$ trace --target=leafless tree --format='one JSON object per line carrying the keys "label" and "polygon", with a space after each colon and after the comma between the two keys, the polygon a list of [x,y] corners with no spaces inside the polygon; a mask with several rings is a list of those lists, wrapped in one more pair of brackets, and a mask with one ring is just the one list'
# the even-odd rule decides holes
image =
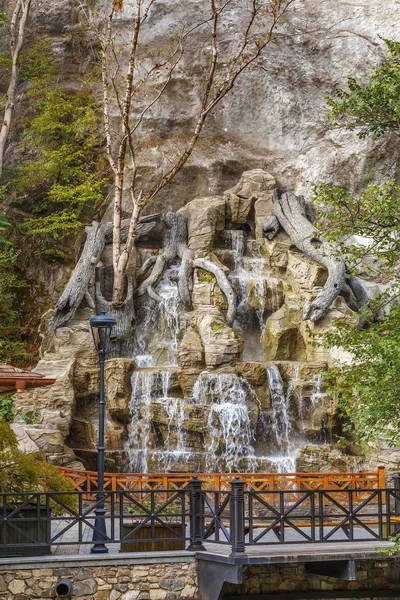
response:
{"label": "leafless tree", "polygon": [[[186,164],[194,149],[209,114],[234,86],[239,76],[257,60],[263,51],[273,40],[277,24],[293,0],[242,0],[236,3],[240,9],[242,24],[238,24],[241,35],[236,48],[224,48],[220,40],[225,17],[234,0],[207,0],[201,20],[188,26],[182,26],[162,49],[152,55],[140,43],[141,34],[151,10],[155,8],[156,0],[136,0],[136,12],[131,35],[127,65],[124,70],[121,59],[123,49],[116,44],[117,35],[113,26],[116,14],[124,8],[120,0],[114,0],[106,19],[96,30],[101,46],[104,124],[106,137],[107,156],[112,170],[114,181],[113,230],[114,302],[122,301],[127,264],[134,245],[138,223],[143,210]],[[144,143],[142,126],[145,117],[161,102],[188,45],[196,43],[196,36],[208,34],[209,51],[202,77],[202,92],[201,101],[191,134],[185,143],[179,145],[173,154],[159,146],[168,167],[151,174],[151,183],[138,184],[138,169],[141,149]],[[132,210],[126,242],[121,241],[122,205],[126,179],[132,204]],[[110,108],[118,105],[120,133],[115,144],[115,132],[110,117]],[[89,13],[89,21],[93,25],[95,21],[94,15]]]}
{"label": "leafless tree", "polygon": [[[101,66],[102,98],[106,152],[113,178],[113,224],[94,224],[88,231],[88,238],[77,267],[56,306],[50,327],[54,329],[63,325],[72,317],[86,293],[96,263],[112,230],[113,265],[114,273],[112,303],[116,306],[123,302],[127,266],[137,237],[146,225],[143,221],[143,211],[176,176],[190,159],[209,115],[234,87],[243,73],[257,64],[264,51],[274,40],[278,24],[287,10],[297,0],[203,0],[201,15],[194,16],[191,22],[178,24],[173,33],[151,45],[146,42],[151,36],[148,30],[155,25],[150,19],[157,19],[157,8],[167,9],[169,5],[161,0],[134,0],[132,23],[129,39],[124,38],[129,20],[125,18],[125,27],[121,28],[120,14],[124,9],[122,0],[107,1],[104,5],[109,12],[100,13],[98,6],[92,10],[86,5],[81,5],[93,39],[99,49]],[[192,84],[200,91],[197,112],[191,122],[191,131],[182,135],[155,136],[149,131],[148,118],[156,113],[171,111],[168,94],[170,83],[185,69],[183,59],[195,51],[204,53],[200,70],[197,64]],[[168,261],[161,259],[145,265],[156,270],[149,276],[144,275],[141,287],[151,291]],[[156,159],[157,165],[145,174],[143,168],[150,152]],[[183,261],[189,274],[192,268],[187,251]],[[170,250],[181,249],[179,255],[184,252],[177,239],[172,242]],[[130,210],[126,208],[126,199],[130,200]],[[123,219],[123,212],[128,212],[128,218]],[[183,297],[187,296],[182,284]],[[179,112],[180,106],[171,109]],[[176,114],[170,114],[172,122]]]}
{"label": "leafless tree", "polygon": [[32,0],[15,0],[15,7],[9,24],[10,32],[10,43],[11,73],[8,88],[5,97],[5,106],[1,124],[0,135],[0,179],[2,175],[4,155],[9,134],[15,105],[19,75],[20,68],[19,63],[20,54],[25,40],[27,22],[32,2]]}

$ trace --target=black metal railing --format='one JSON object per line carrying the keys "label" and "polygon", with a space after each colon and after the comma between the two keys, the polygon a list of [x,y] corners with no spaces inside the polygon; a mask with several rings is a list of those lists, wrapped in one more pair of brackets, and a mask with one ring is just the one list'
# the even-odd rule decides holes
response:
{"label": "black metal railing", "polygon": [[297,490],[261,491],[250,489],[246,483],[239,479],[232,481],[230,491],[202,489],[202,481],[194,477],[185,489],[167,490],[137,490],[105,492],[106,510],[101,530],[95,520],[99,501],[90,497],[84,492],[0,494],[0,555],[16,555],[28,552],[35,554],[54,552],[58,546],[92,545],[93,533],[102,535],[105,543],[114,551],[176,550],[181,549],[199,550],[206,549],[208,544],[221,546],[235,555],[243,554],[248,546],[261,546],[290,543],[300,543],[383,541],[400,532],[400,491],[399,487],[363,491],[348,489],[339,492],[331,490]]}

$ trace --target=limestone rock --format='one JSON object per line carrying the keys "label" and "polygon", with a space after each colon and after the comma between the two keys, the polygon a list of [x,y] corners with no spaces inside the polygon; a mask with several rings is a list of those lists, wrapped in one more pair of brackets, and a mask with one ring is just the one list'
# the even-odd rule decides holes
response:
{"label": "limestone rock", "polygon": [[253,203],[253,200],[250,198],[242,198],[232,193],[227,196],[226,205],[226,216],[227,220],[236,225],[246,223],[247,219]]}
{"label": "limestone rock", "polygon": [[56,360],[53,354],[42,359],[35,368],[38,372],[49,377],[56,378],[56,382],[50,386],[42,387],[20,393],[15,395],[15,407],[29,414],[35,406],[39,410],[40,416],[40,422],[49,425],[53,424],[58,427],[65,437],[68,433],[72,417],[72,410],[75,398],[73,384],[73,378],[74,358]]}
{"label": "limestone rock", "polygon": [[204,349],[206,366],[212,368],[225,364],[234,362],[239,359],[243,350],[243,341],[240,335],[227,325],[222,312],[218,309],[213,307],[207,308],[205,307],[197,310],[192,319],[192,325],[198,330]]}
{"label": "limestone rock", "polygon": [[38,446],[28,435],[25,430],[24,426],[18,423],[12,423],[11,427],[17,438],[19,451],[20,450],[27,453],[37,453],[40,451]]}
{"label": "limestone rock", "polygon": [[328,274],[327,270],[316,262],[309,259],[299,252],[290,251],[288,254],[287,275],[288,282],[298,289],[300,295],[302,290],[308,290],[323,286],[327,280]]}
{"label": "limestone rock", "polygon": [[311,446],[306,446],[301,449],[297,460],[298,472],[349,472],[359,470],[360,464],[360,458],[346,455],[337,448],[331,445]]}
{"label": "limestone rock", "polygon": [[265,383],[267,378],[266,373],[265,365],[260,363],[248,361],[239,361],[236,368],[239,376],[245,378],[251,385],[259,386]]}
{"label": "limestone rock", "polygon": [[105,366],[105,375],[106,387],[107,405],[110,416],[125,423],[129,422],[130,416],[129,406],[132,393],[131,377],[134,370],[134,360],[127,358],[114,358],[106,361]]}
{"label": "limestone rock", "polygon": [[257,241],[261,242],[265,239],[263,236],[263,226],[265,222],[268,218],[274,214],[273,193],[272,191],[268,192],[262,192],[258,194],[258,198],[255,203],[254,206],[255,233]]}
{"label": "limestone rock", "polygon": [[195,369],[201,371],[205,365],[204,350],[200,336],[193,327],[189,327],[186,332],[184,337],[179,347],[178,354],[178,363],[181,369],[186,370],[191,370]]}
{"label": "limestone rock", "polygon": [[241,198],[249,198],[254,195],[257,195],[261,192],[269,191],[274,189],[276,185],[275,178],[269,173],[261,169],[254,169],[243,172],[238,183],[232,188],[226,191],[225,194],[234,194]]}
{"label": "limestone rock", "polygon": [[212,197],[200,198],[193,200],[186,205],[180,212],[184,213],[188,220],[188,246],[193,250],[203,253],[209,252],[212,248],[215,235],[223,230],[225,226],[225,201],[223,197]]}
{"label": "limestone rock", "polygon": [[93,423],[87,420],[73,416],[70,435],[73,448],[94,449],[96,448],[96,440],[94,428]]}
{"label": "limestone rock", "polygon": [[61,431],[49,428],[44,425],[30,425],[25,428],[26,433],[29,437],[37,446],[41,451],[48,455],[49,454],[62,453],[64,449],[64,437]]}
{"label": "limestone rock", "polygon": [[305,348],[303,340],[299,332],[297,325],[290,321],[287,312],[287,307],[284,305],[267,319],[265,330],[263,337],[263,344],[266,360],[298,360],[305,357]]}
{"label": "limestone rock", "polygon": [[264,238],[257,238],[269,260],[271,267],[286,268],[288,263],[288,253],[292,245],[289,236],[283,231],[279,231],[275,238],[271,241]]}

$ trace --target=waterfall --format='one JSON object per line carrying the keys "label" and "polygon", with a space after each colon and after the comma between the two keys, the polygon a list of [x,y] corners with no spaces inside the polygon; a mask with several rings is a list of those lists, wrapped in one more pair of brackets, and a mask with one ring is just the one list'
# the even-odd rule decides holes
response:
{"label": "waterfall", "polygon": [[172,421],[180,414],[177,405],[178,399],[169,397],[168,392],[170,384],[171,372],[165,371],[144,370],[134,372],[132,376],[132,394],[130,404],[130,429],[127,444],[128,465],[131,472],[148,472],[148,460],[151,453],[151,439],[152,405],[157,402],[161,403],[165,408],[169,417],[168,438],[170,434]]}
{"label": "waterfall", "polygon": [[132,374],[132,393],[130,405],[130,429],[128,437],[127,449],[128,459],[129,471],[134,472],[147,472],[149,467],[147,463],[151,429],[151,408],[152,394],[157,374],[152,371],[139,371]]}
{"label": "waterfall", "polygon": [[263,353],[261,343],[265,331],[267,311],[277,310],[281,305],[279,293],[279,281],[271,274],[267,259],[263,255],[261,247],[255,239],[244,239],[242,231],[231,231],[231,245],[233,253],[233,268],[229,277],[237,293],[237,318],[238,324],[243,330],[248,343],[244,343],[249,360],[262,360]]}
{"label": "waterfall", "polygon": [[193,404],[210,405],[209,415],[207,423],[210,440],[206,465],[208,471],[218,470],[232,472],[240,469],[240,464],[242,460],[254,455],[254,449],[252,444],[254,436],[250,412],[247,400],[254,391],[245,379],[240,378],[233,374],[215,374],[204,372],[198,378],[193,389]]}
{"label": "waterfall", "polygon": [[299,377],[299,366],[296,365],[293,375],[289,383],[286,394],[279,368],[275,365],[271,365],[266,367],[271,397],[271,404],[272,412],[271,416],[272,428],[279,454],[275,456],[268,457],[269,460],[282,468],[286,473],[288,468],[293,472],[296,466],[296,448],[294,442],[293,422],[290,413],[290,406],[294,387]]}
{"label": "waterfall", "polygon": [[177,365],[177,352],[180,329],[179,322],[179,296],[177,284],[179,265],[174,263],[166,271],[156,291],[161,300],[148,298],[140,308],[138,312],[137,324],[134,335],[134,354],[137,367],[141,368],[158,366],[165,367]]}

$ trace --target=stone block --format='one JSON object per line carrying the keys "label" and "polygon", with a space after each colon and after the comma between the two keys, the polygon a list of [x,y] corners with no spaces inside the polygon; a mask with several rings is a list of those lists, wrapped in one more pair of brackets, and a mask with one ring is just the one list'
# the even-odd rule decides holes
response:
{"label": "stone block", "polygon": [[132,392],[131,379],[134,368],[134,363],[133,359],[123,358],[114,358],[106,361],[105,372],[107,403],[108,410],[111,417],[123,422],[129,422],[130,414],[129,408]]}
{"label": "stone block", "polygon": [[73,586],[73,590],[74,596],[78,596],[76,597],[87,595],[93,595],[97,590],[97,582],[93,579],[86,579],[88,580],[74,582]]}
{"label": "stone block", "polygon": [[25,590],[26,586],[26,584],[24,580],[17,579],[15,578],[9,583],[8,588],[9,592],[14,596],[18,594],[22,594]]}

